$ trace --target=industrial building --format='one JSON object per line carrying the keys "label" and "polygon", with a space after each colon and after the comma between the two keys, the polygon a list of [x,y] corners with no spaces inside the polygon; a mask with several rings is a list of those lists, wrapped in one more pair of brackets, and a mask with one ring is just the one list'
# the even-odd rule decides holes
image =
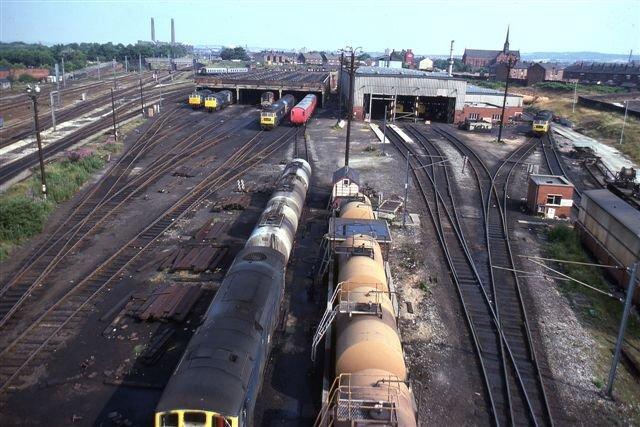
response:
{"label": "industrial building", "polygon": [[[465,80],[449,76],[445,73],[434,73],[405,69],[395,69],[383,67],[359,67],[356,71],[354,81],[354,118],[361,119],[381,120],[383,116],[385,103],[389,109],[392,119],[408,118],[448,123],[460,123],[466,118],[485,118],[492,122],[500,119],[504,93],[499,91],[468,85]],[[508,94],[505,115],[509,118],[516,117],[522,114],[522,97]],[[346,102],[349,92],[349,72],[342,70],[342,97]]]}
{"label": "industrial building", "polygon": [[527,197],[527,204],[530,211],[534,213],[543,215],[544,217],[552,219],[557,217],[562,218],[569,218],[573,204],[574,187],[564,176],[548,175],[530,175],[529,179]]}
{"label": "industrial building", "polygon": [[[479,120],[483,120],[489,122],[495,122],[501,120],[502,109],[502,105],[504,101],[504,92],[492,89],[467,84],[462,119]],[[507,94],[505,105],[505,115],[507,119],[514,119],[522,115],[523,111],[523,97],[519,95]]]}
{"label": "industrial building", "polygon": [[[354,82],[353,109],[355,118],[360,120],[369,118],[375,120],[382,119],[386,104],[389,109],[393,103],[395,107],[391,113],[394,118],[410,117],[449,123],[462,120],[466,88],[467,84],[465,80],[438,73],[431,73],[414,70],[379,67],[358,67],[355,73]],[[341,79],[342,84],[341,93],[344,100],[348,100],[349,88],[349,72],[343,69]]]}

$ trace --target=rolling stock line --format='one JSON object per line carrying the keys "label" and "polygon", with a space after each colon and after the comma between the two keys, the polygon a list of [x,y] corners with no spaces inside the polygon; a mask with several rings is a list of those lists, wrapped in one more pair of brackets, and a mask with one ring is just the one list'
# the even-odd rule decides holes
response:
{"label": "rolling stock line", "polygon": [[[70,147],[100,131],[107,129],[113,126],[113,120],[111,116],[105,116],[52,143],[45,145],[42,150],[46,162],[50,157]],[[38,153],[34,152],[15,160],[0,167],[0,185],[17,176],[25,170],[38,164]],[[122,122],[133,118],[140,114],[139,108],[131,105],[126,105],[117,108],[117,121]],[[177,101],[184,96],[187,91],[186,89],[177,89],[164,95],[166,101]],[[134,108],[130,111],[123,112],[125,108]]]}
{"label": "rolling stock line", "polygon": [[[469,150],[468,155],[481,192],[483,210],[481,219],[485,234],[483,243],[487,247],[489,256],[482,270],[474,259],[458,213],[456,200],[447,168],[430,164],[433,160],[426,161],[420,156],[424,153],[432,156],[443,156],[443,152],[432,142],[420,128],[410,126],[408,130],[421,150],[410,147],[396,133],[392,134],[392,142],[405,154],[410,151],[410,162],[423,170],[412,170],[414,179],[426,203],[460,297],[478,356],[492,413],[496,424],[500,425],[527,422],[534,425],[553,424],[539,372],[528,329],[526,314],[523,309],[517,278],[494,275],[494,266],[513,265],[507,234],[503,205],[507,201],[506,191],[503,200],[499,196],[499,190],[505,191],[510,176],[515,166],[528,156],[535,145],[528,143],[515,150],[491,173],[484,163]],[[502,167],[512,164],[506,177],[500,175]],[[487,275],[491,278],[487,284]]]}
{"label": "rolling stock line", "polygon": [[[122,156],[106,176],[94,186],[92,190],[76,207],[40,247],[27,258],[15,276],[0,289],[0,328],[4,326],[10,317],[64,258],[68,254],[74,251],[89,237],[95,234],[106,220],[154,181],[166,173],[213,146],[236,130],[236,127],[212,133],[222,125],[217,123],[207,126],[188,136],[145,168],[143,172],[128,180],[127,175],[140,158],[167,136],[156,137],[159,131],[172,115],[166,117],[158,126],[149,128],[148,132],[153,131],[142,144],[135,145]],[[174,127],[170,131],[174,133],[180,129]],[[246,120],[241,124],[244,126],[250,122]],[[188,122],[181,127],[189,126]]]}
{"label": "rolling stock line", "polygon": [[[558,152],[557,153],[556,141],[552,134],[552,131],[550,131],[541,138],[540,142],[544,159],[548,170],[551,175],[557,175],[562,176],[571,182],[572,182],[565,168]],[[574,184],[574,195],[576,196],[574,202],[579,202],[581,198],[581,192],[578,185]],[[573,204],[574,208],[577,208],[576,203]]]}
{"label": "rolling stock line", "polygon": [[0,365],[3,369],[0,373],[0,393],[6,391],[26,368],[35,366],[30,365],[50,343],[55,345],[55,339],[74,318],[86,308],[88,303],[127,268],[131,266],[156,246],[157,239],[175,223],[216,191],[232,182],[264,159],[289,143],[296,129],[285,129],[280,136],[272,137],[265,143],[265,137],[257,141],[264,133],[260,132],[250,138],[215,170],[160,215],[147,226],[54,303],[13,340],[0,351]]}
{"label": "rolling stock line", "polygon": [[[513,349],[515,359],[511,359],[512,363],[517,362],[518,369],[525,382],[520,381],[520,385],[525,391],[526,402],[531,410],[530,414],[534,424],[553,424],[553,418],[541,371],[540,362],[533,343],[532,332],[529,326],[529,320],[522,296],[519,278],[512,270],[516,268],[512,252],[509,233],[510,227],[508,216],[508,192],[510,180],[517,166],[523,162],[533,151],[537,145],[535,141],[529,140],[508,155],[506,159],[500,162],[491,170],[477,154],[462,141],[439,126],[436,131],[448,141],[462,154],[469,156],[471,168],[482,171],[486,176],[491,178],[491,188],[485,202],[485,234],[488,245],[490,268],[495,307],[507,342]],[[511,391],[517,385],[512,382]],[[512,364],[511,369],[516,369]]]}
{"label": "rolling stock line", "polygon": [[[111,111],[111,96],[109,92],[105,94],[100,95],[95,99],[61,109],[56,112],[56,119],[59,124],[78,117],[94,110],[100,106],[104,106],[107,111]],[[5,126],[2,141],[0,144],[0,148],[8,146],[33,134],[34,132],[33,117],[27,117],[17,122],[11,123]],[[120,98],[130,96],[136,100],[131,102],[138,102],[139,88],[138,84],[118,90],[114,92],[114,97]],[[44,108],[39,113],[41,131],[47,129],[52,126],[52,120],[50,114],[50,109]],[[155,83],[155,79],[149,78],[143,84],[147,90]]]}

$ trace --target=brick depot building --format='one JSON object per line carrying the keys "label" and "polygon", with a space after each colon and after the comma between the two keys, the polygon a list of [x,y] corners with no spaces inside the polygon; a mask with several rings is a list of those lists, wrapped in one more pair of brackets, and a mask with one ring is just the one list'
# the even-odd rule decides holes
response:
{"label": "brick depot building", "polygon": [[527,205],[530,211],[535,214],[539,214],[551,219],[558,217],[563,218],[569,218],[573,204],[573,199],[574,187],[564,176],[546,175],[530,175],[529,180],[527,196]]}

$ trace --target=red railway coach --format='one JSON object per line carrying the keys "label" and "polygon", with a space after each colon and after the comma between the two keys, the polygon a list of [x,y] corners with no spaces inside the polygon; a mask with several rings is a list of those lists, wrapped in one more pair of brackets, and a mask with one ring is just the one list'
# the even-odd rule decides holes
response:
{"label": "red railway coach", "polygon": [[313,113],[315,109],[317,101],[317,97],[312,94],[308,94],[303,98],[301,102],[296,105],[291,111],[290,122],[296,125],[302,125],[306,123]]}

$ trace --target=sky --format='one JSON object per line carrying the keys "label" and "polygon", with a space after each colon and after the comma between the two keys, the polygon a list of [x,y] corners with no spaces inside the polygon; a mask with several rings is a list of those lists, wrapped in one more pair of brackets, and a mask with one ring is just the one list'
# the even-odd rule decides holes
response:
{"label": "sky", "polygon": [[150,40],[150,18],[155,17],[156,40],[170,40],[170,19],[175,18],[176,41],[197,45],[235,45],[265,48],[335,50],[346,46],[361,47],[366,51],[380,52],[387,48],[412,48],[415,53],[448,54],[450,41],[455,40],[454,54],[461,55],[465,48],[502,49],[506,31],[510,24],[510,47],[525,52],[573,52],[586,51],[627,54],[631,48],[635,54],[640,53],[640,0],[634,0],[411,0],[326,0],[322,1],[256,0],[169,0],[165,1],[113,0],[0,0],[0,39],[4,42],[19,41],[48,43],[93,42],[134,43],[140,40]]}

